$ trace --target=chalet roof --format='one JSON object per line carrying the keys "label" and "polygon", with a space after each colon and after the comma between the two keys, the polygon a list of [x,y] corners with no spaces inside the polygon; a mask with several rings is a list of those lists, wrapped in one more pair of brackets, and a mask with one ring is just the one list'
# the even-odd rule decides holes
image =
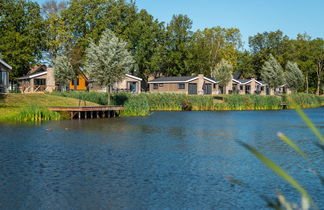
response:
{"label": "chalet roof", "polygon": [[0,63],[10,70],[13,68],[8,64],[2,60],[0,58]]}
{"label": "chalet roof", "polygon": [[240,78],[242,74],[242,72],[240,71],[235,71],[233,74],[233,79],[237,80],[240,79]]}
{"label": "chalet roof", "polygon": [[138,77],[128,74],[125,74],[127,78],[128,77],[136,80],[142,81],[142,79]]}
{"label": "chalet roof", "polygon": [[154,83],[159,82],[187,82],[191,80],[196,78],[198,76],[183,76],[179,77],[163,77],[157,78],[153,80],[149,81],[150,82]]}
{"label": "chalet roof", "polygon": [[[189,82],[195,80],[199,78],[198,76],[181,76],[179,77],[165,77],[157,78],[153,80],[149,81],[149,83],[182,83]],[[209,81],[213,83],[218,83],[213,79],[209,79],[211,78],[204,77],[204,79]]]}
{"label": "chalet roof", "polygon": [[47,69],[46,65],[42,64],[38,64],[40,65],[36,65],[29,70],[27,74],[27,75],[31,75],[32,74],[46,71],[46,67]]}
{"label": "chalet roof", "polygon": [[250,79],[241,79],[237,80],[242,84],[245,84],[250,82],[252,80]]}

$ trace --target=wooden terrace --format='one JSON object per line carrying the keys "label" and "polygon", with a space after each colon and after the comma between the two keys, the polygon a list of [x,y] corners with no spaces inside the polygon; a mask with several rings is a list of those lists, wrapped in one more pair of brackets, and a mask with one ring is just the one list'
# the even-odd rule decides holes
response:
{"label": "wooden terrace", "polygon": [[49,111],[62,112],[67,112],[71,115],[71,119],[83,119],[104,118],[110,118],[119,116],[120,112],[125,109],[124,108],[123,106],[80,106],[76,107],[47,107]]}

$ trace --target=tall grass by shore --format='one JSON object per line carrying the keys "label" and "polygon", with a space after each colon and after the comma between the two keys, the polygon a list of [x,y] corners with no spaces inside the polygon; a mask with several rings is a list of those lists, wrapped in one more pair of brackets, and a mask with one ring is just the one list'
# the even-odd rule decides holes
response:
{"label": "tall grass by shore", "polygon": [[50,111],[46,108],[41,106],[35,105],[28,105],[30,106],[23,107],[20,111],[12,120],[16,121],[25,122],[37,122],[51,120],[58,120],[62,119],[62,115],[58,114],[60,113]]}
{"label": "tall grass by shore", "polygon": [[[275,110],[282,109],[282,105],[286,105],[288,109],[293,107],[290,103],[291,99],[297,103],[302,108],[309,108],[324,105],[324,97],[321,97],[309,94],[303,94],[303,93],[279,96],[244,95],[225,95],[216,97],[210,96],[164,93],[143,93],[134,95],[130,93],[118,93],[111,96],[112,105],[122,105],[125,107],[124,116],[143,116],[148,115],[149,111],[181,111],[185,110],[200,111],[234,110]],[[107,94],[95,92],[54,92],[53,95],[76,98],[77,99],[89,101],[103,105],[107,105]]]}

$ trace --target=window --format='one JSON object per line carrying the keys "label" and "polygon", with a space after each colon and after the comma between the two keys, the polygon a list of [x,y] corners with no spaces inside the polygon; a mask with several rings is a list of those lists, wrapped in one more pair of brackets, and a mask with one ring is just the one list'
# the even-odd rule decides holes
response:
{"label": "window", "polygon": [[38,86],[39,85],[46,85],[46,79],[35,79],[34,81],[34,85]]}
{"label": "window", "polygon": [[159,87],[163,87],[164,84],[160,83],[159,86]]}
{"label": "window", "polygon": [[216,89],[216,84],[213,84],[213,88]]}
{"label": "window", "polygon": [[7,73],[5,72],[1,72],[0,70],[0,85],[2,85],[6,86],[7,80]]}
{"label": "window", "polygon": [[158,89],[158,84],[153,84],[153,88],[156,89]]}
{"label": "window", "polygon": [[240,90],[243,90],[243,85],[240,85]]}
{"label": "window", "polygon": [[178,89],[185,89],[185,83],[178,83]]}
{"label": "window", "polygon": [[[80,81],[79,77],[76,81],[77,81],[77,86],[79,86],[79,79]],[[72,83],[74,87],[75,83],[75,78]]]}

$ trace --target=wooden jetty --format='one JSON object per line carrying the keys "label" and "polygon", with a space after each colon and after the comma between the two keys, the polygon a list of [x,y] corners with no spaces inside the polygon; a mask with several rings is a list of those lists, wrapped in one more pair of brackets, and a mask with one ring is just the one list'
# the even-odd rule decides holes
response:
{"label": "wooden jetty", "polygon": [[110,118],[119,116],[120,112],[120,111],[124,110],[124,106],[80,106],[76,107],[47,107],[49,111],[62,112],[67,112],[71,115],[71,119],[82,119],[103,118]]}

